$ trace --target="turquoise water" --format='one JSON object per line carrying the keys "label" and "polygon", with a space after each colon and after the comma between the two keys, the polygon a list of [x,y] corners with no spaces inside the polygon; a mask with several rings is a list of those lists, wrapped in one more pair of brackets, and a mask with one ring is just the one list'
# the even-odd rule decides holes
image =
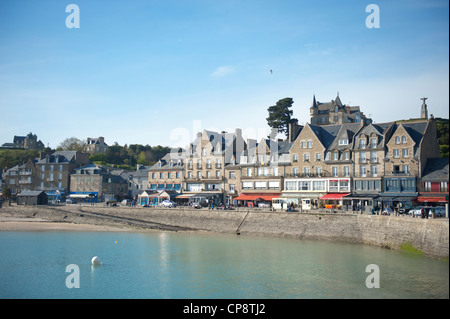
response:
{"label": "turquoise water", "polygon": [[[212,298],[449,298],[449,262],[369,246],[286,239],[210,234],[155,232],[147,233],[107,232],[0,232],[0,298]],[[380,288],[366,288],[366,266],[370,264],[376,264],[380,271],[379,280]],[[66,267],[72,263],[79,267],[79,288],[67,288],[66,279],[74,273],[66,272]],[[94,268],[90,262],[93,256],[99,256],[104,264]]]}

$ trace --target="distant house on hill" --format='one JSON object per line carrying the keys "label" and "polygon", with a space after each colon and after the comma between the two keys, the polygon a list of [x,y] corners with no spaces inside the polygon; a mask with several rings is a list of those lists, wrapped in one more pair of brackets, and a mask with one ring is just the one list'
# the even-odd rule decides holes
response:
{"label": "distant house on hill", "polygon": [[14,136],[13,143],[4,143],[1,148],[27,149],[40,151],[42,151],[45,147],[45,146],[42,141],[37,139],[37,135],[30,132],[28,135],[24,136]]}
{"label": "distant house on hill", "polygon": [[108,148],[108,146],[105,142],[103,137],[93,138],[89,138],[88,136],[85,146],[85,152],[89,153],[92,155],[98,153],[105,153]]}
{"label": "distant house on hill", "polygon": [[356,123],[364,122],[365,123],[372,123],[371,119],[367,118],[361,110],[359,106],[350,106],[342,103],[340,98],[338,94],[335,100],[331,100],[331,102],[322,103],[316,100],[315,94],[313,97],[313,102],[310,108],[310,124],[319,125],[337,124]]}

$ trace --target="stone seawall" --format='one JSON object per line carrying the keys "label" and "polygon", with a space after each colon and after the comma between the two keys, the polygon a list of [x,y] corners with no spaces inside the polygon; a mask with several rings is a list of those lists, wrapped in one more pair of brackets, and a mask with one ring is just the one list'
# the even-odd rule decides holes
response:
{"label": "stone seawall", "polygon": [[[407,247],[420,251],[426,256],[440,258],[449,258],[449,220],[444,218],[432,219],[413,218],[405,216],[391,216],[321,213],[295,213],[251,211],[239,230],[241,234],[321,240],[368,244],[398,250]],[[199,230],[215,232],[235,233],[248,211],[234,211],[181,209],[110,207],[73,206],[4,206],[1,211],[29,217],[37,217],[53,221],[116,226],[121,225],[128,225],[146,228],[174,230]]]}

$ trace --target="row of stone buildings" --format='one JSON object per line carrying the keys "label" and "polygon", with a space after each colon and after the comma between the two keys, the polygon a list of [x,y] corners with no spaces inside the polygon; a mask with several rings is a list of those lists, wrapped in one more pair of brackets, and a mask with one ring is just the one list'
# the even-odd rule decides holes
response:
{"label": "row of stone buildings", "polygon": [[[244,140],[239,128],[233,133],[205,131],[199,133],[188,149],[182,153],[175,152],[167,155],[148,170],[148,189],[153,192],[164,191],[175,191],[173,199],[196,201],[203,200],[215,203],[254,205],[269,203],[275,198],[279,198],[287,204],[291,203],[304,209],[328,205],[345,206],[350,208],[369,207],[408,207],[415,203],[425,202],[435,204],[448,202],[448,159],[441,159],[436,134],[436,123],[434,119],[424,120],[382,123],[377,124],[364,122],[324,125],[309,124],[290,128],[290,136],[287,141],[261,140]],[[438,172],[442,175],[439,179],[427,181]],[[428,183],[439,184],[436,188],[427,187]]]}
{"label": "row of stone buildings", "polygon": [[[25,190],[43,190],[51,199],[68,198],[95,202],[131,198],[143,205],[157,205],[164,199],[169,198],[180,203],[196,202],[253,206],[270,205],[274,202],[309,209],[322,206],[331,207],[339,206],[352,209],[395,207],[402,208],[416,204],[441,205],[448,202],[448,158],[441,159],[437,138],[436,122],[432,116],[429,120],[424,98],[420,119],[382,123],[374,123],[361,112],[358,107],[344,105],[338,95],[336,99],[326,103],[319,103],[314,96],[311,108],[311,123],[303,126],[290,124],[288,138],[284,140],[262,139],[258,141],[243,138],[241,128],[231,132],[217,132],[206,130],[198,133],[195,140],[185,149],[177,149],[163,157],[152,167],[139,166],[134,172],[110,169],[89,163],[89,154],[76,152],[57,152],[13,168],[6,172],[6,183],[15,195]],[[93,154],[107,148],[103,138],[87,140]]]}

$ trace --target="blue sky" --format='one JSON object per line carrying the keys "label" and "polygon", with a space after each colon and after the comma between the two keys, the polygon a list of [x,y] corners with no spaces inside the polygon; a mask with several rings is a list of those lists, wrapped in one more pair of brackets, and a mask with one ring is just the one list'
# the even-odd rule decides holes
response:
{"label": "blue sky", "polygon": [[[0,144],[12,141],[14,135],[25,135],[31,131],[47,145],[54,148],[65,138],[73,136],[81,138],[104,136],[107,143],[182,146],[199,130],[210,129],[232,131],[237,127],[243,128],[244,137],[259,138],[267,135],[267,108],[286,96],[294,99],[294,116],[302,123],[308,122],[312,96],[324,102],[335,98],[338,91],[343,103],[361,106],[362,111],[379,122],[420,116],[421,97],[426,96],[429,112],[437,117],[449,118],[449,9],[447,0],[334,1],[262,0],[219,1],[215,0],[101,1],[63,0],[45,1],[0,0]],[[80,8],[80,29],[66,28],[66,6],[73,3]],[[380,28],[366,28],[366,5],[376,3],[380,9]]]}

